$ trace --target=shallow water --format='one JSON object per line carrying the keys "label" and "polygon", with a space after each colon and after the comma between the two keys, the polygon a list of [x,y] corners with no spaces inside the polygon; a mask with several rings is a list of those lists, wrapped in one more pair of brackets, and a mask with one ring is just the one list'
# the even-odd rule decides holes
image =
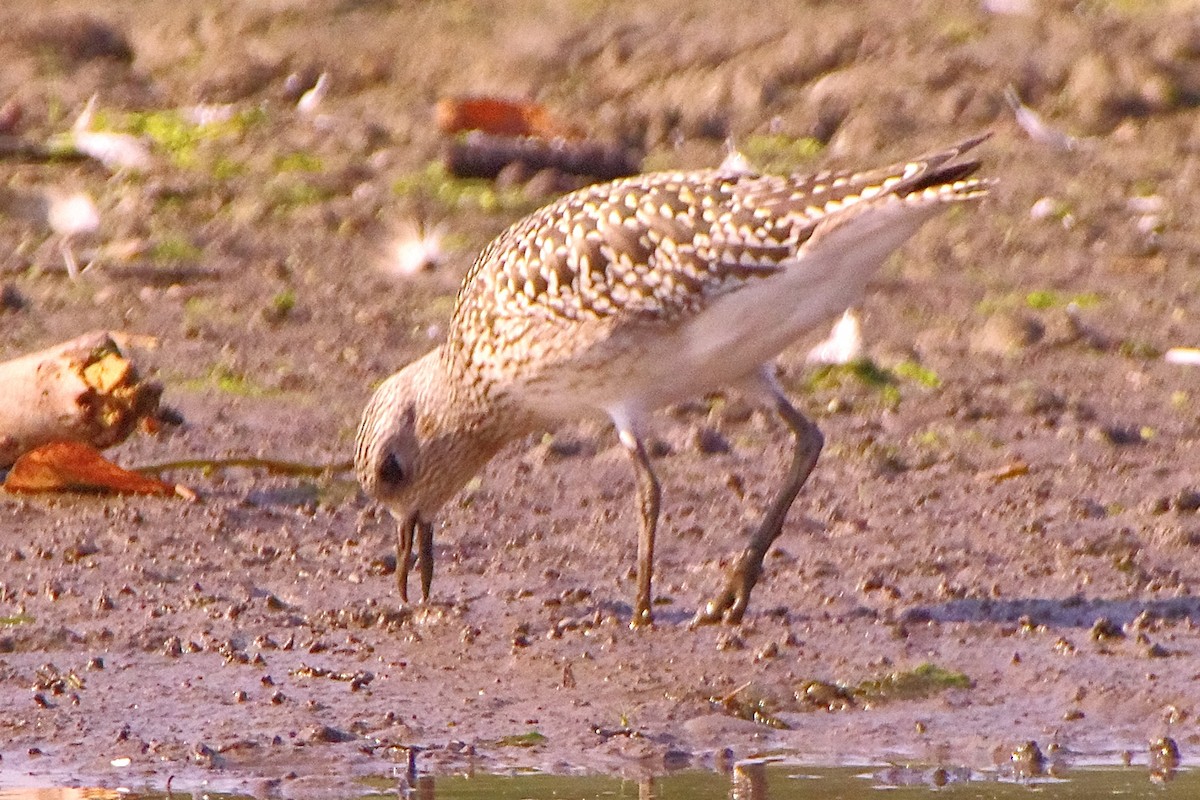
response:
{"label": "shallow water", "polygon": [[1124,798],[1192,798],[1200,796],[1200,773],[1180,773],[1169,783],[1152,783],[1145,769],[1080,769],[1062,778],[1015,780],[964,771],[960,774],[922,770],[844,768],[828,769],[775,766],[758,769],[740,769],[732,776],[710,772],[688,772],[641,782],[616,778],[543,776],[452,778],[438,779],[427,797],[438,800],[522,800],[526,798],[566,798],[583,800],[617,798],[672,800],[852,800],[879,796],[879,790],[886,790],[889,800],[903,800],[947,795],[957,798],[1027,798],[1034,787],[1040,797],[1056,800],[1079,800],[1118,795]]}
{"label": "shallow water", "polygon": [[[731,773],[686,771],[663,777],[638,780],[604,776],[563,776],[540,774],[419,777],[415,787],[406,788],[403,778],[378,777],[347,785],[346,798],[402,797],[417,800],[623,800],[858,800],[877,797],[885,789],[888,800],[937,797],[1027,800],[1033,790],[1044,800],[1083,800],[1113,796],[1128,800],[1170,800],[1200,797],[1200,771],[1181,770],[1166,780],[1153,776],[1143,767],[1074,769],[1059,777],[1017,778],[964,770],[898,768],[816,768],[743,762]],[[206,792],[143,793],[112,789],[40,788],[0,790],[0,800],[77,800],[84,797],[141,800],[200,798],[211,800],[249,796]],[[283,783],[271,796],[292,797]]]}

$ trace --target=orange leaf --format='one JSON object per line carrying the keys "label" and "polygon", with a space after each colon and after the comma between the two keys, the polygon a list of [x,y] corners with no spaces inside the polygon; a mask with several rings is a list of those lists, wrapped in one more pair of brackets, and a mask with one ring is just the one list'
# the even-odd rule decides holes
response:
{"label": "orange leaf", "polygon": [[160,495],[191,495],[186,489],[124,469],[106,459],[91,445],[74,441],[60,441],[47,444],[25,453],[12,466],[4,483],[4,489],[15,492],[78,491],[104,491]]}

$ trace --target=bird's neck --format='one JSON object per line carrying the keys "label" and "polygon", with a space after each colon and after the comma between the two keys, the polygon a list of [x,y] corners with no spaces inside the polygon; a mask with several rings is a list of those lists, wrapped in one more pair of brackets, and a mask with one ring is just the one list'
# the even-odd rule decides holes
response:
{"label": "bird's neck", "polygon": [[537,429],[535,420],[508,399],[504,393],[486,390],[482,385],[449,372],[454,367],[445,359],[431,353],[425,366],[426,375],[422,391],[421,407],[428,416],[417,424],[426,428],[422,433],[426,448],[431,450],[431,460],[449,473],[440,475],[438,480],[452,494],[468,482],[509,442]]}

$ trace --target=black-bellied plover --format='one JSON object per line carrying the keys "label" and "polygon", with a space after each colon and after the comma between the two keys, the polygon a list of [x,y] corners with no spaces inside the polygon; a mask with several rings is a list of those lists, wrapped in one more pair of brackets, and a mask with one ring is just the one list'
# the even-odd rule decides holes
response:
{"label": "black-bellied plover", "polygon": [[644,443],[647,418],[653,410],[727,386],[747,390],[773,406],[796,439],[785,481],[720,591],[697,611],[696,622],[741,621],[770,544],[779,536],[789,509],[816,462],[824,440],[819,429],[791,404],[775,378],[774,359],[787,345],[856,302],[886,257],[942,209],[985,196],[989,182],[972,176],[980,164],[958,158],[986,137],[978,137],[948,149],[879,170],[785,176],[759,175],[731,162],[715,170],[650,174],[579,189],[514,224],[485,248],[462,282],[445,343],[384,381],[366,408],[356,442],[355,469],[366,493],[386,505],[399,522],[397,578],[403,601],[415,541],[424,597],[428,600],[433,566],[431,516],[510,440],[573,418],[599,414],[611,419],[635,469],[640,520],[634,626],[651,621],[653,554],[661,490]]}

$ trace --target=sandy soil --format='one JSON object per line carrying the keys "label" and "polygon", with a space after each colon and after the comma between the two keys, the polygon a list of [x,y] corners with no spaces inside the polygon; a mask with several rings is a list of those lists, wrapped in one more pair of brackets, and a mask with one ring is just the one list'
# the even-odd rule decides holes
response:
{"label": "sandy soil", "polygon": [[[81,496],[0,499],[0,783],[209,784],[299,796],[338,787],[348,774],[385,772],[414,744],[424,771],[517,766],[644,773],[772,750],[814,763],[894,760],[990,768],[1030,738],[1079,760],[1114,761],[1163,734],[1176,738],[1187,761],[1200,743],[1196,714],[1200,609],[1200,371],[1164,362],[1168,347],[1200,344],[1200,235],[1195,187],[1200,166],[1200,20],[1181,3],[1037,2],[1029,13],[992,14],[973,4],[928,2],[901,18],[889,0],[849,5],[768,0],[735,17],[708,1],[671,13],[643,3],[389,3],[328,0],[189,4],[8,0],[0,40],[0,99],[24,111],[14,131],[37,140],[66,130],[91,93],[99,92],[99,124],[126,131],[154,112],[231,102],[239,116],[218,135],[180,126],[147,175],[116,174],[83,163],[2,163],[9,188],[87,190],[101,209],[103,258],[76,282],[66,279],[54,239],[16,219],[0,219],[0,280],[9,288],[0,317],[0,358],[104,326],[158,336],[162,346],[141,354],[186,422],[160,437],[139,437],[111,452],[124,465],[253,454],[323,465],[347,460],[359,411],[375,383],[438,340],[459,278],[488,238],[544,199],[530,190],[460,190],[427,169],[442,147],[429,110],[440,95],[483,92],[535,98],[600,138],[646,148],[646,168],[716,164],[728,136],[762,159],[800,168],[891,160],[992,129],[981,156],[1001,183],[983,207],[934,221],[894,259],[861,310],[868,351],[887,383],[804,368],[802,345],[783,358],[785,383],[824,430],[829,444],[772,557],[747,622],[736,629],[687,627],[780,474],[787,443],[779,424],[729,397],[670,410],[658,430],[665,498],[655,630],[628,631],[635,545],[631,474],[608,429],[579,426],[508,448],[441,518],[434,605],[400,612],[394,583],[393,524],[357,494],[346,472],[315,480],[236,469],[175,472],[204,502]],[[444,263],[407,281],[381,271],[400,221],[418,211],[446,230]],[[810,682],[855,686],[927,663],[967,676],[970,687],[930,686],[926,698],[871,700]],[[1031,141],[1015,124],[1002,96],[1009,84],[1050,123],[1082,138],[1071,153]],[[297,113],[294,99],[326,70],[331,89],[315,116]],[[803,159],[775,133],[828,143]],[[746,719],[757,707],[787,730]]]}

